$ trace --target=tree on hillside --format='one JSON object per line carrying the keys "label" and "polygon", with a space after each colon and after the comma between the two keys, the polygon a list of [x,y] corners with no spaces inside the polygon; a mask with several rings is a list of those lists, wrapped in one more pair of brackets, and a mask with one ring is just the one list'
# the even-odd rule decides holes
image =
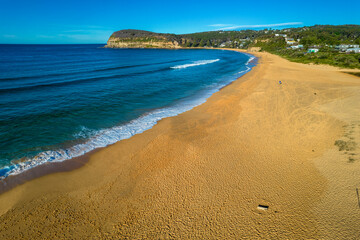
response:
{"label": "tree on hillside", "polygon": [[199,44],[199,47],[204,47],[205,43],[204,45],[204,40],[202,38]]}

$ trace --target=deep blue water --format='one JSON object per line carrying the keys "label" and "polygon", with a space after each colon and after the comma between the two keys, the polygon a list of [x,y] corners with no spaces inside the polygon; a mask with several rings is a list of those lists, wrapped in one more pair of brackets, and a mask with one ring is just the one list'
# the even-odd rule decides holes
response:
{"label": "deep blue water", "polygon": [[214,50],[167,50],[145,49],[110,49],[100,48],[104,45],[0,45],[0,178],[23,171],[39,164],[50,161],[60,161],[81,155],[93,149],[105,146],[126,138],[150,128],[161,118],[176,115],[204,102],[211,94],[251,69],[254,64],[252,56],[230,51]]}

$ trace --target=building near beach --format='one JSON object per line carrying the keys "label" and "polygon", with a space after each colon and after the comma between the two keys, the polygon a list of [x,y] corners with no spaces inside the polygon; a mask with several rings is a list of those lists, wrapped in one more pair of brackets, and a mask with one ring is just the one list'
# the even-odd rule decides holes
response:
{"label": "building near beach", "polygon": [[310,48],[309,50],[308,48],[308,53],[316,53],[320,50],[315,48]]}
{"label": "building near beach", "polygon": [[346,51],[346,53],[360,53],[360,48],[358,47],[356,48],[348,48]]}
{"label": "building near beach", "polygon": [[297,42],[293,40],[290,40],[285,42],[289,45],[291,45],[298,43]]}
{"label": "building near beach", "polygon": [[335,46],[336,49],[338,49],[343,52],[347,52],[348,49],[355,48],[355,49],[360,47],[358,46],[360,45],[354,44],[343,44]]}
{"label": "building near beach", "polygon": [[299,44],[300,45],[294,45],[289,47],[294,50],[298,49],[302,49],[303,47],[303,45]]}

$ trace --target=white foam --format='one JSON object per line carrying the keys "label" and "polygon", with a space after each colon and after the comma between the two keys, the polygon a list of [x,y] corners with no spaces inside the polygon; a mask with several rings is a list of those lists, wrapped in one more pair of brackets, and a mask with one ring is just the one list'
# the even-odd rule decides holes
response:
{"label": "white foam", "polygon": [[241,71],[236,74],[238,74],[245,73],[249,71],[250,69],[251,71],[251,68],[247,66],[246,65],[246,70]]}
{"label": "white foam", "polygon": [[[12,175],[16,175],[32,168],[48,162],[61,162],[76,157],[81,156],[95,149],[108,146],[121,140],[129,138],[136,134],[141,133],[151,128],[160,120],[167,117],[172,117],[184,112],[188,111],[197,106],[205,102],[207,98],[230,82],[210,86],[213,87],[200,97],[196,99],[192,99],[191,101],[184,101],[174,106],[155,110],[129,122],[129,123],[114,127],[97,131],[88,129],[84,127],[82,127],[79,133],[74,136],[85,137],[90,136],[90,138],[83,143],[78,144],[66,149],[60,149],[52,151],[44,151],[32,158],[9,166],[2,167],[0,170],[8,170],[4,176],[0,176],[0,180]],[[219,61],[219,59],[214,60],[207,60],[197,61],[192,64],[181,65],[177,68],[183,68],[193,66],[202,65]],[[239,72],[240,73],[252,69],[248,66],[246,70]],[[247,62],[250,62],[253,58]],[[232,81],[236,79],[231,79]]]}
{"label": "white foam", "polygon": [[[34,157],[10,166],[3,167],[2,169],[10,169],[0,180],[12,175],[16,175],[20,173],[47,162],[59,162],[83,155],[86,153],[98,148],[105,147],[121,140],[129,138],[136,134],[141,133],[151,128],[160,120],[167,117],[175,116],[183,112],[190,110],[194,107],[204,103],[209,96],[218,90],[218,88],[210,92],[208,92],[204,98],[186,102],[176,106],[159,109],[144,115],[126,124],[107,129],[97,131],[91,133],[92,137],[85,142],[80,144],[78,144],[66,149],[59,149],[55,151],[45,151],[40,153]],[[83,137],[86,135],[83,128],[78,135],[79,136]]]}
{"label": "white foam", "polygon": [[212,60],[203,60],[195,61],[191,63],[187,64],[179,65],[171,67],[173,69],[181,69],[191,67],[203,65],[214,63],[220,60],[221,59],[216,59]]}
{"label": "white foam", "polygon": [[250,55],[250,57],[248,61],[247,61],[245,65],[248,65],[251,61],[255,59],[256,58]]}

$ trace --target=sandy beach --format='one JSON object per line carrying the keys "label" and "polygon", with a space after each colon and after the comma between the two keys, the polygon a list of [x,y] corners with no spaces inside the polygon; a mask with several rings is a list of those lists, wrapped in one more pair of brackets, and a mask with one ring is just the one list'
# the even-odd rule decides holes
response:
{"label": "sandy beach", "polygon": [[259,64],[248,73],[209,98],[207,102],[178,116],[164,119],[148,131],[100,150],[91,155],[85,165],[72,171],[55,173],[31,180],[0,195],[0,239],[157,239],[161,238],[192,239],[360,239],[360,207],[355,189],[360,187],[360,78],[333,67],[293,63],[269,53],[251,53],[259,58]]}

